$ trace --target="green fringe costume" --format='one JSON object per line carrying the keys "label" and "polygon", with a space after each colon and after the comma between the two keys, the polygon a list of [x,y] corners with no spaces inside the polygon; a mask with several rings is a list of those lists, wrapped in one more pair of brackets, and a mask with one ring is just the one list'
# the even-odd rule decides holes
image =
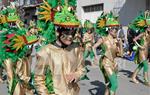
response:
{"label": "green fringe costume", "polygon": [[[116,51],[116,49],[110,49],[108,45],[109,38],[108,37],[109,33],[109,29],[114,28],[112,27],[117,27],[117,28],[119,27],[119,23],[117,19],[118,18],[114,16],[112,12],[109,13],[105,14],[106,13],[102,13],[100,17],[97,19],[96,26],[96,33],[100,35],[102,37],[103,41],[101,45],[100,44],[101,51],[102,49],[101,53],[101,57],[99,61],[99,65],[104,77],[106,85],[106,89],[110,90],[109,91],[109,95],[115,95],[115,93],[118,87],[117,71],[117,67],[114,67],[115,63],[116,64],[113,60],[115,59],[108,56],[110,55],[111,57],[111,54],[113,53],[108,54],[109,50],[111,53],[113,50]],[[110,67],[112,72],[109,72],[109,69]],[[117,45],[113,44],[114,46],[112,47],[117,47],[115,46]],[[107,42],[105,42],[106,40]],[[113,40],[112,41],[113,43]]]}
{"label": "green fringe costume", "polygon": [[[135,62],[139,64],[135,71],[134,72],[133,76],[132,77],[134,82],[138,83],[136,79],[135,78],[139,71],[143,68],[145,85],[146,85],[150,86],[149,80],[148,77],[148,51],[149,47],[148,46],[150,43],[149,41],[150,35],[148,32],[150,31],[146,29],[148,29],[149,28],[150,24],[150,12],[148,11],[144,11],[146,12],[141,12],[140,15],[135,18],[129,25],[129,29],[135,30],[131,32],[134,34],[138,34],[136,35],[138,36],[132,39],[136,39],[135,44],[135,45],[137,48],[136,53]],[[140,38],[139,35],[142,35]]]}
{"label": "green fringe costume", "polygon": [[[13,5],[14,5],[12,1],[11,4],[13,4],[7,7],[7,8],[0,11],[0,16],[1,14],[3,18],[0,18],[1,19],[0,26],[1,30],[0,37],[0,56],[0,63],[4,68],[6,70],[8,83],[8,89],[9,95],[20,95],[25,93],[22,88],[20,76],[19,76],[17,71],[19,70],[18,63],[16,63],[23,59],[22,58],[26,57],[29,50],[28,45],[33,43],[37,41],[38,41],[38,39],[37,37],[33,35],[31,36],[27,36],[26,33],[28,30],[23,27],[22,24],[23,24],[20,19],[16,9]],[[5,17],[5,21],[4,19]]]}
{"label": "green fringe costume", "polygon": [[[37,24],[40,29],[41,32],[38,34],[41,36],[42,42],[41,40],[42,47],[41,47],[36,51],[39,51],[45,46],[49,44],[54,44],[57,39],[56,32],[55,33],[56,28],[62,27],[69,28],[67,27],[72,27],[72,28],[79,25],[79,22],[75,17],[73,13],[76,12],[72,9],[70,12],[68,7],[70,6],[70,8],[75,8],[76,4],[76,0],[68,0],[70,1],[64,0],[43,0],[43,4],[39,6],[38,11],[38,20]],[[56,92],[54,92],[52,76],[50,68],[47,68],[45,74],[45,83],[46,89],[47,89],[49,94],[53,94]]]}

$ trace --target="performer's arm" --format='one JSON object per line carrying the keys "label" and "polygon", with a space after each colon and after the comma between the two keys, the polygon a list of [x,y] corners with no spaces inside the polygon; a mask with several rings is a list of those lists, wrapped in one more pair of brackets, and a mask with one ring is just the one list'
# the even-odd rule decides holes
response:
{"label": "performer's arm", "polygon": [[118,47],[117,45],[118,49],[118,53],[117,56],[123,57],[123,43],[121,39],[116,40],[118,41]]}
{"label": "performer's arm", "polygon": [[45,77],[46,79],[45,74],[46,67],[48,66],[47,63],[48,65],[47,58],[48,57],[47,54],[43,51],[39,52],[38,51],[37,58],[37,63],[35,69],[35,86],[39,95],[48,95],[48,91],[45,84]]}
{"label": "performer's arm", "polygon": [[85,75],[85,73],[84,62],[85,62],[83,58],[83,54],[81,50],[80,53],[78,56],[78,62],[77,60],[78,64],[77,62],[78,66],[77,69],[75,73],[76,77],[76,81],[79,81],[81,77]]}
{"label": "performer's arm", "polygon": [[75,66],[75,72],[71,72],[71,73],[66,75],[66,76],[68,83],[74,82],[78,82],[79,81],[81,77],[85,75],[85,70],[84,65],[83,54],[81,49],[79,50],[78,48],[77,53],[77,58],[76,62],[77,66]]}
{"label": "performer's arm", "polygon": [[139,34],[138,36],[133,39],[133,40],[135,43],[139,48],[144,49],[144,47],[140,45],[137,41],[137,40],[141,39],[144,35],[144,33]]}
{"label": "performer's arm", "polygon": [[138,41],[136,40],[142,39],[140,38],[144,36],[144,33],[142,33],[140,34],[133,39],[133,41]]}
{"label": "performer's arm", "polygon": [[103,40],[101,37],[94,45],[92,48],[96,59],[98,59],[98,57],[96,53],[96,48],[100,46],[102,44]]}

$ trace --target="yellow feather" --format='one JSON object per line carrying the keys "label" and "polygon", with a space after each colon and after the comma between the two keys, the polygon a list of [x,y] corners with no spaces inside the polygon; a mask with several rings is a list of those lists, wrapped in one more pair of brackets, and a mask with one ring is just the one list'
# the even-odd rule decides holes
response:
{"label": "yellow feather", "polygon": [[40,6],[40,8],[42,8],[48,11],[52,10],[51,9],[45,6]]}
{"label": "yellow feather", "polygon": [[45,20],[47,18],[43,17],[40,17],[39,20]]}
{"label": "yellow feather", "polygon": [[51,11],[51,6],[47,3],[49,2],[47,2],[44,0],[43,1],[45,5],[44,6],[40,6],[40,8],[46,9],[42,12],[38,12],[38,14],[43,16],[44,17],[40,17],[39,20],[45,20],[47,22],[49,20],[51,20],[51,15],[50,17]]}
{"label": "yellow feather", "polygon": [[15,48],[17,48],[18,47],[20,43],[17,43],[12,46]]}
{"label": "yellow feather", "polygon": [[14,49],[15,47],[17,51],[21,48],[23,47],[24,43],[17,43],[13,45]]}
{"label": "yellow feather", "polygon": [[45,22],[46,22],[51,19],[49,18],[47,18]]}
{"label": "yellow feather", "polygon": [[50,9],[51,9],[50,5],[47,3],[49,2],[47,2],[44,0],[43,0],[44,4]]}
{"label": "yellow feather", "polygon": [[103,27],[104,27],[106,22],[104,21],[106,20],[102,19],[100,20],[99,21],[98,26],[102,28]]}
{"label": "yellow feather", "polygon": [[38,19],[41,20],[46,20],[46,22],[49,20],[51,20],[50,16],[46,15]]}
{"label": "yellow feather", "polygon": [[16,43],[12,46],[15,48],[16,48],[17,52],[19,49],[22,49],[24,44],[25,44],[24,40],[22,36],[16,35],[16,38],[12,40]]}
{"label": "yellow feather", "polygon": [[38,14],[43,15],[50,15],[50,12],[45,11],[43,12],[38,12]]}
{"label": "yellow feather", "polygon": [[16,38],[14,39],[13,40],[13,41],[18,42],[20,40]]}
{"label": "yellow feather", "polygon": [[141,20],[137,22],[137,25],[142,27],[143,26],[147,25],[145,24],[147,23],[143,20]]}
{"label": "yellow feather", "polygon": [[16,50],[18,51],[18,50],[23,48],[23,45],[20,44]]}

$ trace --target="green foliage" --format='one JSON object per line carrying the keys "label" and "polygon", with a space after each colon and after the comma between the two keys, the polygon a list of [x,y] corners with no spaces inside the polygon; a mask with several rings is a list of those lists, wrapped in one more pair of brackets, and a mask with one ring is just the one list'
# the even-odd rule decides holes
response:
{"label": "green foliage", "polygon": [[49,93],[52,94],[54,93],[53,83],[52,76],[50,69],[47,69],[46,72],[46,76],[45,83]]}

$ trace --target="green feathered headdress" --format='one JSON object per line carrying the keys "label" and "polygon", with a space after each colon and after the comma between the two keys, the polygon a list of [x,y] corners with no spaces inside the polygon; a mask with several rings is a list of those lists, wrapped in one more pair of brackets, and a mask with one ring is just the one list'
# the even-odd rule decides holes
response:
{"label": "green feathered headdress", "polygon": [[92,33],[95,28],[93,23],[89,20],[85,20],[83,27],[83,28],[82,32],[85,33],[88,31],[86,30],[91,30]]}
{"label": "green feathered headdress", "polygon": [[111,27],[115,27],[113,26],[117,27],[116,26],[118,27],[120,25],[118,19],[118,17],[114,16],[112,12],[105,14],[104,11],[98,19],[97,18],[96,25],[96,32],[102,36],[107,36],[108,34],[108,30],[107,32],[108,29],[106,28]]}
{"label": "green feathered headdress", "polygon": [[58,0],[60,1],[58,3],[60,2],[62,5],[60,10],[55,9],[54,5],[55,7],[55,5],[59,5],[59,4],[55,4],[57,0],[51,1],[51,4],[49,0],[47,2],[44,0],[43,0],[44,4],[40,6],[39,13],[38,11],[39,17],[38,15],[39,19],[40,20],[44,20],[46,22],[51,21],[49,22],[53,22],[53,23],[58,26],[71,27],[75,27],[79,26],[80,23],[76,17],[74,12],[70,9],[69,5],[73,5],[73,3],[75,3],[74,5],[76,4],[75,0],[68,1],[66,0],[60,0],[62,1]]}
{"label": "green feathered headdress", "polygon": [[113,15],[113,13],[111,11],[108,15],[107,13],[106,22],[106,26],[108,27],[119,26],[120,25],[118,19],[118,17]]}
{"label": "green feathered headdress", "polygon": [[38,12],[38,17],[37,26],[40,30],[41,31],[39,35],[42,37],[42,41],[44,45],[54,42],[56,39],[55,31],[55,27],[53,23],[54,17],[56,10],[53,9],[56,8],[58,4],[56,3],[58,3],[57,0],[46,0],[48,1],[43,0],[43,3],[40,7],[39,5]]}
{"label": "green feathered headdress", "polygon": [[89,29],[90,29],[94,28],[94,24],[89,20],[86,20],[84,23],[84,28]]}
{"label": "green feathered headdress", "polygon": [[68,10],[68,6],[63,6],[62,10],[57,12],[54,17],[54,24],[58,26],[65,27],[77,27],[81,24],[80,23],[76,16],[75,15],[75,14]]}
{"label": "green feathered headdress", "polygon": [[69,7],[71,6],[75,6],[76,4],[76,0],[61,0],[65,2],[64,3],[61,7],[61,9],[56,12],[54,18],[54,24],[61,27],[78,27],[80,24],[79,20],[77,18],[77,16],[76,16],[74,11],[73,8]]}
{"label": "green feathered headdress", "polygon": [[138,16],[129,24],[129,28],[135,31],[144,32],[145,32],[145,27],[146,29],[149,25],[150,27],[150,11],[144,11],[146,12],[141,12],[139,16]]}
{"label": "green feathered headdress", "polygon": [[15,6],[15,2],[11,2],[10,4],[11,5],[7,7],[7,13],[8,11],[7,17],[7,21],[10,22],[15,22],[20,19],[18,14],[17,11],[16,7]]}
{"label": "green feathered headdress", "polygon": [[108,33],[106,30],[106,14],[104,14],[104,11],[98,19],[97,18],[96,25],[96,33],[97,33],[102,36],[106,36]]}
{"label": "green feathered headdress", "polygon": [[7,22],[6,13],[7,15],[7,11],[8,10],[4,9],[0,11],[0,24],[6,23]]}
{"label": "green feathered headdress", "polygon": [[76,0],[68,0],[70,1],[64,0],[46,0],[48,1],[43,0],[43,4],[39,7],[38,18],[39,19],[38,22],[38,26],[42,31],[41,35],[44,37],[44,43],[47,44],[52,42],[56,40],[55,30],[55,26],[66,27],[77,27],[81,24],[80,23],[76,17],[74,12],[72,8],[69,6],[76,6]]}

